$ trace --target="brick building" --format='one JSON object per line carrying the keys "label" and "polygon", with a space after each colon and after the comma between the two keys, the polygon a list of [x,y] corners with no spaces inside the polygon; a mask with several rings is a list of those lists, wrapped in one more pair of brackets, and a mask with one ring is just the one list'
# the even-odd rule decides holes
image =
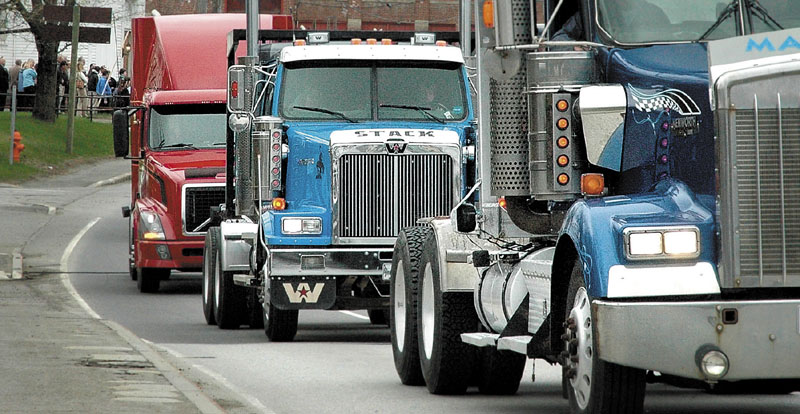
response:
{"label": "brick building", "polygon": [[[298,28],[302,26],[308,29],[331,30],[412,30],[451,31],[457,30],[458,13],[459,4],[458,0],[260,0],[260,12],[265,13],[293,15]],[[146,0],[146,11],[148,15],[154,8],[164,15],[172,14],[234,12],[244,12],[246,0]]]}

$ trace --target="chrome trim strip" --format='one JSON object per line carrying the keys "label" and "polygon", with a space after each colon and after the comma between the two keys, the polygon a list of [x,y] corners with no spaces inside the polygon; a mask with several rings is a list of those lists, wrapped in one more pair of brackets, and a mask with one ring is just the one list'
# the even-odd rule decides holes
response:
{"label": "chrome trim strip", "polygon": [[782,119],[781,96],[779,92],[777,95],[777,102],[778,124],[779,157],[780,199],[782,239],[782,258],[783,284],[786,284],[787,273],[786,246],[785,193],[784,177],[785,173],[783,158],[783,124]]}
{"label": "chrome trim strip", "polygon": [[760,155],[760,138],[759,115],[758,99],[757,94],[754,94],[755,128],[756,171],[756,175],[757,213],[757,230],[759,270],[759,282],[760,286],[763,286],[763,250],[762,227],[761,202],[761,178]]}

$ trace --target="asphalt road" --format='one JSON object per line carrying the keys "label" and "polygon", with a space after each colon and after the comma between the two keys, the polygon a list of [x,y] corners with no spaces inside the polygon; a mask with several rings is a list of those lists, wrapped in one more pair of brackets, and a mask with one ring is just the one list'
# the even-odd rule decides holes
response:
{"label": "asphalt road", "polygon": [[[127,201],[129,182],[105,188],[84,201],[98,221],[86,232],[69,258],[70,279],[77,291],[93,310],[102,317],[120,323],[142,338],[166,348],[247,397],[266,412],[287,413],[315,412],[348,413],[567,413],[567,403],[560,394],[560,368],[537,360],[536,382],[531,382],[531,367],[529,363],[518,395],[507,397],[486,397],[471,389],[466,396],[431,396],[424,387],[408,387],[401,385],[394,370],[388,329],[370,325],[365,313],[310,311],[300,312],[300,327],[295,341],[290,343],[268,343],[262,330],[223,331],[205,324],[201,307],[199,274],[175,273],[169,281],[164,281],[158,294],[139,294],[126,269],[127,220],[121,217],[119,207]],[[645,407],[647,413],[727,414],[732,413],[800,413],[800,394],[772,396],[754,395],[719,396],[657,384],[648,386]]]}

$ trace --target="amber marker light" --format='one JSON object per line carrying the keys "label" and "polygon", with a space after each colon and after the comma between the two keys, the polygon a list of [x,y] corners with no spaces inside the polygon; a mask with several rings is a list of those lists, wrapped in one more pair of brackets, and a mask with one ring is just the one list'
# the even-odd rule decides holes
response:
{"label": "amber marker light", "polygon": [[559,100],[556,105],[557,109],[562,112],[566,111],[568,109],[569,105],[567,101],[562,99],[563,100]]}
{"label": "amber marker light", "polygon": [[286,207],[286,202],[284,198],[279,197],[272,200],[272,206],[274,210],[284,210]]}
{"label": "amber marker light", "polygon": [[586,173],[581,176],[581,192],[586,195],[602,195],[604,188],[604,178],[603,174],[595,173]]}
{"label": "amber marker light", "polygon": [[441,47],[447,46],[447,42],[443,40],[439,40],[437,41],[436,41],[435,45]]}
{"label": "amber marker light", "polygon": [[557,176],[557,182],[561,185],[566,185],[568,184],[570,180],[569,176],[565,173],[562,173]]}
{"label": "amber marker light", "polygon": [[305,46],[306,44],[306,40],[302,39],[298,39],[293,42],[294,46]]}
{"label": "amber marker light", "polygon": [[556,143],[558,147],[558,148],[563,149],[569,146],[569,140],[567,137],[563,136],[562,136],[557,139]]}
{"label": "amber marker light", "polygon": [[362,40],[358,38],[355,38],[351,39],[351,44],[354,45],[360,45],[362,42]]}
{"label": "amber marker light", "polygon": [[498,200],[498,201],[499,206],[506,210],[507,205],[507,201],[504,197],[500,197]]}
{"label": "amber marker light", "polygon": [[569,123],[567,119],[565,118],[560,118],[557,122],[557,128],[561,130],[565,130],[569,125]]}
{"label": "amber marker light", "polygon": [[373,38],[369,38],[367,39],[366,40],[366,44],[369,45],[377,45],[377,39]]}
{"label": "amber marker light", "polygon": [[387,38],[385,38],[381,40],[381,44],[384,45],[392,45],[392,40]]}
{"label": "amber marker light", "polygon": [[493,5],[493,1],[484,1],[483,6],[483,21],[484,25],[488,28],[494,28],[494,18]]}
{"label": "amber marker light", "polygon": [[557,157],[557,164],[561,167],[565,167],[569,164],[569,160],[568,156],[564,155],[561,155]]}

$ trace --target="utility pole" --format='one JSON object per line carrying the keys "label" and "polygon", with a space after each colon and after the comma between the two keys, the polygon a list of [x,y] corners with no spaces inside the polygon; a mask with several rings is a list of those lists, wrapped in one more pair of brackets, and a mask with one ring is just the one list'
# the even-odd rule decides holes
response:
{"label": "utility pole", "polygon": [[69,87],[67,113],[67,135],[66,150],[67,154],[72,154],[73,150],[74,129],[74,125],[76,89],[77,64],[78,54],[79,32],[80,14],[80,6],[76,3],[73,8],[71,55],[69,81]]}

